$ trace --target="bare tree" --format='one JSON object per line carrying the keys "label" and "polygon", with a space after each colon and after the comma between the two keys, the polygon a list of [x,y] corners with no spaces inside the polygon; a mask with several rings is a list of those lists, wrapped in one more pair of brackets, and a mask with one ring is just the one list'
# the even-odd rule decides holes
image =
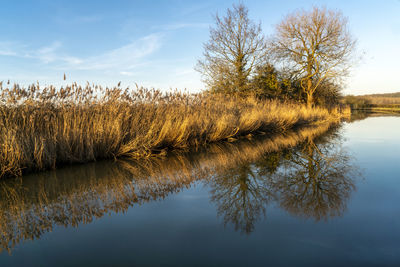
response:
{"label": "bare tree", "polygon": [[226,17],[220,18],[217,13],[215,17],[215,27],[210,27],[210,40],[204,44],[204,59],[198,61],[196,68],[203,76],[204,81],[211,90],[215,92],[233,93],[244,92],[248,89],[249,78],[254,74],[256,67],[263,64],[263,58],[267,51],[265,39],[262,32],[260,23],[257,25],[248,19],[248,9],[241,4],[233,7],[233,10],[228,9]]}
{"label": "bare tree", "polygon": [[279,61],[285,63],[289,70],[294,72],[295,76],[299,79],[301,87],[304,92],[307,96],[307,103],[310,107],[314,102],[313,96],[316,91],[323,82],[328,80],[340,83],[341,79],[348,73],[355,47],[356,42],[348,31],[347,20],[339,11],[328,10],[325,8],[314,7],[311,11],[300,10],[285,17],[276,27],[276,33],[272,41],[272,46],[271,50]]}

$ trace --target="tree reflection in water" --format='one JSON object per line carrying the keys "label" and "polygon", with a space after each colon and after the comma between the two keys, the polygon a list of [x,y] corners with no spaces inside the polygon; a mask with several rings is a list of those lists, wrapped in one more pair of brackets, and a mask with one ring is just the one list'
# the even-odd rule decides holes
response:
{"label": "tree reflection in water", "polygon": [[351,165],[351,158],[341,146],[336,142],[329,141],[321,142],[316,142],[309,140],[291,153],[289,158],[283,162],[283,166],[272,176],[273,182],[273,186],[279,195],[279,202],[282,207],[292,214],[301,216],[314,218],[315,220],[326,219],[330,217],[342,215],[346,208],[347,201],[352,191],[355,189],[354,180],[357,174],[357,169]]}
{"label": "tree reflection in water", "polygon": [[267,205],[270,200],[278,202],[281,207],[294,215],[318,220],[340,215],[345,211],[347,201],[351,193],[355,189],[354,180],[359,174],[357,167],[352,165],[352,160],[349,154],[341,145],[341,138],[334,129],[316,140],[309,138],[294,148],[264,154],[255,161],[244,161],[233,168],[218,172],[209,182],[211,189],[211,199],[217,206],[219,215],[223,217],[225,224],[232,223],[236,228],[249,235],[254,229],[254,224],[265,214]]}
{"label": "tree reflection in water", "polygon": [[190,187],[194,181],[203,181],[211,187],[211,201],[216,204],[218,213],[224,220],[226,224],[233,224],[237,230],[247,233],[254,231],[255,223],[265,215],[268,202],[278,201],[283,208],[294,214],[319,219],[341,214],[346,206],[346,201],[354,187],[352,173],[351,159],[344,150],[338,150],[339,144],[334,143],[338,138],[331,133],[324,139],[319,137],[328,131],[335,132],[329,123],[270,138],[245,140],[232,144],[228,143],[211,145],[203,151],[186,154],[180,154],[163,159],[157,159],[129,162],[125,161],[96,163],[72,167],[25,177],[21,179],[0,181],[0,251],[4,249],[9,251],[21,241],[40,238],[42,234],[51,231],[55,225],[79,227],[79,224],[88,223],[111,212],[125,212],[129,207],[164,198],[169,195]]}
{"label": "tree reflection in water", "polygon": [[252,232],[254,228],[254,224],[261,215],[265,215],[266,209],[265,205],[273,195],[268,184],[268,179],[258,174],[256,169],[253,168],[252,164],[244,163],[237,167],[230,169],[223,173],[218,173],[214,178],[210,180],[211,190],[211,200],[217,204],[218,215],[223,216],[225,224],[232,223],[234,224],[236,230],[240,229],[242,231],[248,233]]}

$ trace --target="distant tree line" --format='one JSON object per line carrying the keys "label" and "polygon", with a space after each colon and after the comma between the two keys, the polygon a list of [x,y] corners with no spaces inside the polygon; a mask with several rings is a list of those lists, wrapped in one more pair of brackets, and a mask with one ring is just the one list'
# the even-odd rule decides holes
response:
{"label": "distant tree line", "polygon": [[350,95],[344,96],[341,100],[342,103],[347,105],[354,109],[365,109],[377,107],[396,108],[400,108],[400,92],[396,93],[379,94],[363,95],[357,95],[359,96]]}
{"label": "distant tree line", "polygon": [[354,52],[355,42],[347,28],[347,19],[339,12],[315,7],[310,11],[300,10],[285,17],[276,27],[274,35],[268,39],[262,34],[261,24],[256,24],[248,18],[248,9],[241,4],[228,9],[225,17],[215,16],[215,26],[210,28],[210,40],[204,44],[204,51],[203,58],[198,62],[196,69],[201,73],[209,91],[213,93],[236,94],[245,96],[252,95],[262,98],[273,98],[303,102],[310,106],[315,105],[334,105],[339,103],[343,79],[348,72]]}

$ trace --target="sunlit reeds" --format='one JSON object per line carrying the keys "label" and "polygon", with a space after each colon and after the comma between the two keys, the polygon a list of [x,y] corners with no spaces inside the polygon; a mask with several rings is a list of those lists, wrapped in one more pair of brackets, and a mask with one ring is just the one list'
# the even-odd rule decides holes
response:
{"label": "sunlit reeds", "polygon": [[302,105],[271,100],[261,100],[251,97],[245,99],[221,95],[193,94],[174,92],[163,93],[159,91],[142,88],[124,89],[120,87],[108,88],[87,84],[84,88],[75,84],[57,89],[53,86],[43,87],[35,84],[24,89],[17,85],[0,89],[0,177],[21,175],[28,172],[55,168],[60,165],[93,161],[100,159],[125,157],[136,158],[165,154],[167,150],[195,147],[222,140],[231,140],[248,134],[282,132],[300,126],[338,118],[340,114],[336,111],[329,112],[321,108],[308,108]]}

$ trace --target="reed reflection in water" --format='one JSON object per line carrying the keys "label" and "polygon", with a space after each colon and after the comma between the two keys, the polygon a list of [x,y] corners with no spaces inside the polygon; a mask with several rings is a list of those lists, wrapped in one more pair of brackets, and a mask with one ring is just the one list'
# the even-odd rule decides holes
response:
{"label": "reed reflection in water", "polygon": [[354,178],[357,172],[347,152],[341,148],[341,142],[337,125],[324,124],[272,138],[260,138],[232,143],[213,144],[201,151],[184,154],[176,154],[164,159],[133,161],[99,162],[28,176],[23,179],[0,181],[0,250],[10,250],[23,240],[33,240],[52,230],[57,225],[78,227],[81,223],[85,224],[112,212],[125,212],[131,206],[162,199],[169,195],[190,187],[195,181],[200,181],[210,187],[210,200],[217,205],[218,215],[222,217],[226,224],[233,224],[235,229],[248,234],[254,230],[255,223],[265,215],[268,203],[276,200],[281,207],[295,215],[314,218],[318,220],[342,214],[346,207],[346,202],[354,188]]}

